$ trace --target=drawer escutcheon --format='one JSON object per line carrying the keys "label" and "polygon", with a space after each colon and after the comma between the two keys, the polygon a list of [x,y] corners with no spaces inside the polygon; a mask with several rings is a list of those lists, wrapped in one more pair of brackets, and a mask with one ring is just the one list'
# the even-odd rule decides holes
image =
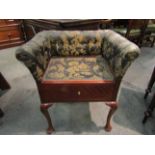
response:
{"label": "drawer escutcheon", "polygon": [[80,97],[81,93],[79,90],[77,93]]}

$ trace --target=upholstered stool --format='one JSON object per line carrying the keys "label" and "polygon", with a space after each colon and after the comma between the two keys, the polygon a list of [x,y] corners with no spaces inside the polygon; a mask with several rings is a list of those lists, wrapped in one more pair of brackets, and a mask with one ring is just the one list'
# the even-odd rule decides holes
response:
{"label": "upholstered stool", "polygon": [[110,121],[113,114],[117,108],[117,96],[119,89],[120,84],[122,79],[131,63],[137,58],[140,53],[139,47],[122,36],[113,31],[109,30],[87,31],[55,31],[46,31],[38,33],[33,39],[28,42],[17,49],[16,54],[17,59],[24,63],[27,68],[29,69],[33,76],[36,81],[37,87],[40,95],[41,103],[40,107],[41,111],[46,118],[48,123],[48,127],[47,132],[50,133],[54,130],[48,109],[53,103],[64,102],[78,102],[101,101],[109,106],[110,110],[107,116],[107,119],[105,127],[106,131],[110,131],[112,128]]}

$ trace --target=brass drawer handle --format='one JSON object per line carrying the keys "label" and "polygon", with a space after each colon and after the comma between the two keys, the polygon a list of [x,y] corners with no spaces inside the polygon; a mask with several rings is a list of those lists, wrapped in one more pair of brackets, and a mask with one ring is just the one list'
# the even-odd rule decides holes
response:
{"label": "brass drawer handle", "polygon": [[80,96],[81,94],[81,92],[79,90],[77,94]]}

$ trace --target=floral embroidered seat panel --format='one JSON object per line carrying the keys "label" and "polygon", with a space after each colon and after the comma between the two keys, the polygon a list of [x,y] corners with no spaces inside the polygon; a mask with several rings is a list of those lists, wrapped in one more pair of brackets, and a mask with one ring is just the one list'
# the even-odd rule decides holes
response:
{"label": "floral embroidered seat panel", "polygon": [[44,75],[43,79],[46,80],[113,80],[113,76],[106,62],[102,56],[91,56],[87,57],[68,57],[52,58],[49,63],[48,67]]}

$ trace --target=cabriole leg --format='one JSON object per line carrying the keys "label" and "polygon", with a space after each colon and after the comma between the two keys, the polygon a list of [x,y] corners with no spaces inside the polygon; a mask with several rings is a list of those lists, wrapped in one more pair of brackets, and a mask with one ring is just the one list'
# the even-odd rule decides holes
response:
{"label": "cabriole leg", "polygon": [[110,131],[112,130],[111,121],[112,116],[117,109],[118,105],[117,102],[109,102],[105,104],[108,105],[110,108],[110,110],[107,117],[107,121],[105,126],[104,129],[109,132]]}
{"label": "cabriole leg", "polygon": [[40,109],[42,113],[45,117],[48,123],[47,134],[51,134],[54,130],[54,127],[53,127],[49,112],[48,113],[48,108],[52,106],[54,104],[52,103],[44,103],[40,105]]}

